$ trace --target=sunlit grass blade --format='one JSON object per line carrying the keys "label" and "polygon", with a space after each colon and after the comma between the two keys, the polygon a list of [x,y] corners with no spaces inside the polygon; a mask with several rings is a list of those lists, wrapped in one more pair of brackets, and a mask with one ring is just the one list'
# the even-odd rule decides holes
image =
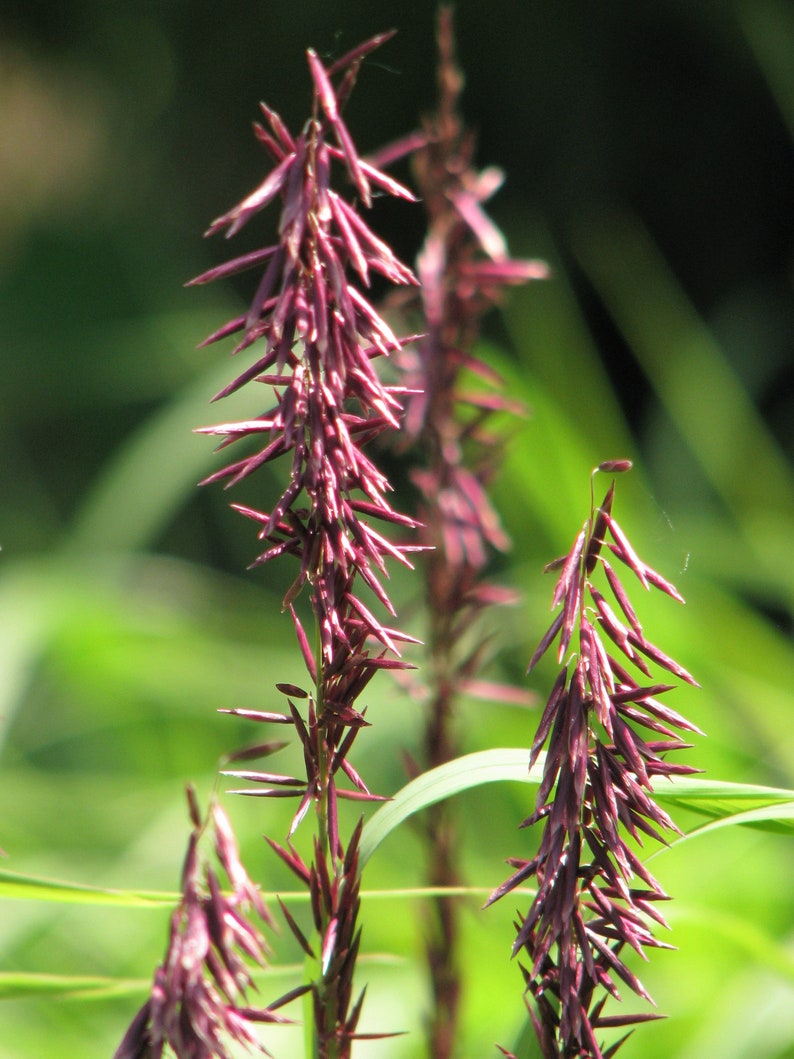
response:
{"label": "sunlit grass blade", "polygon": [[[0,972],[0,1000],[46,998],[85,1000],[104,1000],[110,998],[145,993],[151,986],[151,979],[137,978],[117,978],[108,976],[68,975],[31,972],[11,972]],[[300,971],[298,964],[285,964],[251,969],[252,978],[259,982],[280,977],[294,978]],[[363,957],[363,962],[377,962],[377,957]]]}
{"label": "sunlit grass blade", "polygon": [[685,776],[657,782],[654,792],[655,797],[679,802],[681,806],[691,810],[717,815],[727,815],[735,811],[745,811],[752,803],[772,806],[787,803],[794,797],[794,791],[775,787],[718,780],[699,776]]}
{"label": "sunlit grass blade", "polygon": [[[537,785],[542,777],[543,757],[528,771],[529,750],[522,748],[499,748],[466,755],[428,772],[409,783],[371,817],[362,832],[361,859],[364,864],[381,843],[409,817],[432,805],[470,789],[494,782],[523,782]],[[732,783],[694,777],[676,778],[658,785],[654,797],[682,808],[709,815],[712,819],[707,825],[691,830],[690,835],[702,834],[717,826],[740,824],[767,829],[773,825],[788,832],[794,829],[794,792],[778,788]],[[78,883],[0,871],[0,898],[125,907],[171,907],[178,898],[176,893],[105,889]],[[307,896],[303,892],[279,894],[284,901],[303,901]],[[422,888],[406,891],[403,896],[428,896]]]}
{"label": "sunlit grass blade", "polygon": [[[76,882],[58,880],[0,870],[0,900],[18,900],[126,908],[145,908],[150,909],[171,908],[179,901],[179,894],[163,891],[134,891],[99,888]],[[368,900],[420,900],[440,896],[465,896],[484,897],[490,893],[490,887],[459,886],[455,887],[406,887],[391,889],[363,890],[361,896]],[[306,891],[280,891],[263,893],[264,900],[272,901],[278,898],[286,905],[310,903],[310,894]]]}
{"label": "sunlit grass blade", "polygon": [[[794,801],[778,802],[738,812],[729,812],[719,816],[707,823],[688,831],[673,844],[678,844],[728,826],[750,826],[757,829],[773,831],[777,833],[794,834]],[[688,806],[685,800],[678,804]]]}
{"label": "sunlit grass blade", "polygon": [[[529,749],[498,748],[466,755],[430,771],[411,781],[373,815],[364,828],[361,844],[361,860],[364,864],[380,844],[406,819],[425,808],[462,792],[488,783],[508,781],[538,784],[542,777],[544,762],[542,756],[531,770],[527,768]],[[774,822],[787,831],[794,829],[794,791],[693,777],[675,777],[658,784],[653,796],[664,802],[673,801],[683,808],[707,813],[716,820],[767,828]],[[737,803],[746,807],[742,812],[735,812]]]}
{"label": "sunlit grass blade", "polygon": [[107,977],[16,972],[0,972],[0,1000],[31,998],[76,999],[103,999],[142,992],[148,988],[149,982],[142,979],[118,979]]}
{"label": "sunlit grass blade", "polygon": [[530,774],[528,769],[529,749],[498,748],[466,755],[429,771],[411,781],[390,801],[381,807],[364,826],[360,847],[360,859],[362,866],[386,837],[406,819],[419,811],[461,792],[489,783],[509,780],[539,783],[542,777],[543,760],[538,761]]}
{"label": "sunlit grass blade", "polygon": [[106,889],[78,883],[45,878],[2,870],[0,874],[0,899],[28,900],[77,904],[86,904],[122,907],[144,907],[157,908],[173,906],[180,896],[176,893]]}

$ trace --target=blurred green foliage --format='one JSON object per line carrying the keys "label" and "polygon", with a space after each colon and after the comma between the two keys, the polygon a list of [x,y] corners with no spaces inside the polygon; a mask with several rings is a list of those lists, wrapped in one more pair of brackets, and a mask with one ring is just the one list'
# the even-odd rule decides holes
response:
{"label": "blurred green foliage", "polygon": [[[206,801],[222,753],[257,736],[217,707],[272,705],[272,682],[299,680],[301,667],[279,602],[290,571],[244,572],[257,542],[219,489],[195,491],[194,483],[214,465],[209,445],[190,431],[218,415],[207,401],[231,372],[224,349],[194,351],[201,338],[238,310],[247,285],[185,291],[182,282],[221,259],[222,248],[198,239],[207,222],[261,179],[263,158],[246,127],[264,97],[292,124],[302,122],[309,91],[302,49],[337,53],[391,24],[402,32],[364,71],[349,122],[364,151],[411,129],[434,95],[433,5],[421,0],[251,3],[6,0],[0,12],[0,661],[0,840],[9,870],[107,887],[172,891],[177,885],[186,828],[182,789],[192,779]],[[792,708],[794,328],[794,18],[783,0],[590,4],[459,0],[457,17],[467,116],[480,133],[480,162],[504,166],[509,183],[493,207],[516,254],[548,257],[555,278],[513,296],[501,318],[490,321],[486,346],[530,415],[505,426],[511,440],[495,493],[515,548],[497,561],[499,577],[522,591],[522,606],[490,617],[499,645],[491,675],[518,682],[546,620],[551,591],[541,566],[567,548],[586,514],[588,473],[602,458],[631,456],[637,469],[619,484],[617,513],[643,556],[680,585],[689,606],[644,597],[641,617],[657,642],[694,672],[704,687],[675,692],[675,707],[707,731],[689,757],[717,778],[794,787]],[[670,913],[677,953],[656,953],[641,977],[670,1019],[638,1030],[620,1055],[650,1059],[783,1059],[794,1054],[792,844],[783,836],[731,827],[657,855],[653,870],[676,899]],[[167,909],[0,902],[0,974],[47,973],[52,994],[30,998],[23,978],[1,978],[3,1059],[97,1059],[111,1054],[163,951]],[[464,1059],[518,1041],[523,1023],[518,969],[509,961],[511,907],[480,911],[472,898],[463,921],[468,954]],[[381,895],[366,905],[364,970],[371,980],[363,1028],[418,1029],[425,1004],[414,903]],[[502,880],[504,857],[521,854],[531,838],[515,830],[529,803],[523,784],[461,794],[468,879],[487,890]],[[367,779],[386,794],[402,786],[401,751],[414,747],[421,717],[414,699],[385,679],[373,687],[363,760]],[[268,891],[293,887],[260,839],[287,830],[281,810],[228,800],[252,873]],[[460,709],[465,750],[529,745],[535,714],[471,700]],[[365,890],[390,890],[422,884],[421,846],[404,828],[368,864]],[[411,260],[421,240],[421,210],[382,204],[374,223]],[[262,995],[299,977],[299,954],[282,938]],[[362,1058],[416,1056],[417,1036],[359,1047]],[[282,1058],[300,1055],[300,1032],[273,1029],[267,1043]],[[417,587],[400,575],[397,590],[411,616]],[[553,670],[540,666],[529,686],[541,699]]]}

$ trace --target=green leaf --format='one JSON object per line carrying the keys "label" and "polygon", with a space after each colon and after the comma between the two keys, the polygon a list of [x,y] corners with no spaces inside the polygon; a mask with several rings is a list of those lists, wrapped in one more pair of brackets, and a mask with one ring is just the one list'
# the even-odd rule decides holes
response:
{"label": "green leaf", "polygon": [[684,841],[698,837],[723,827],[741,825],[787,834],[794,834],[794,800],[782,803],[779,802],[739,812],[728,813],[708,823],[689,831],[675,842],[676,846]]}
{"label": "green leaf", "polygon": [[146,990],[150,983],[144,980],[108,978],[104,977],[16,972],[0,972],[0,1000],[4,1000],[48,996],[81,999],[103,998],[141,992]]}
{"label": "green leaf", "polygon": [[[528,771],[529,750],[524,748],[498,748],[465,755],[412,780],[374,814],[364,827],[360,850],[361,864],[365,864],[384,839],[410,816],[434,804],[467,790],[495,782],[518,782],[540,784],[544,765],[543,755]],[[710,822],[689,832],[686,837],[695,837],[722,826],[741,825],[794,832],[794,791],[694,777],[675,777],[653,792],[659,800],[711,816]],[[0,871],[0,898],[125,907],[170,908],[180,899],[176,893],[105,889],[77,883]],[[309,897],[303,892],[281,895],[283,900],[301,902]],[[389,895],[415,897],[426,891],[413,889],[402,892],[389,891]]]}
{"label": "green leaf", "polygon": [[[465,755],[417,777],[406,785],[367,822],[362,835],[360,855],[362,866],[385,838],[407,818],[427,807],[461,792],[493,782],[514,781],[539,784],[544,764],[542,758],[528,771],[529,749],[500,748]],[[653,793],[660,801],[677,803],[680,807],[707,814],[725,825],[742,824],[767,829],[774,824],[788,831],[794,830],[794,791],[764,786],[740,784],[697,777],[675,777],[659,784]],[[692,833],[702,834],[714,823],[698,829]]]}
{"label": "green leaf", "polygon": [[[44,997],[57,997],[63,999],[89,1000],[147,993],[151,987],[151,978],[120,978],[97,976],[65,975],[31,972],[13,972],[0,972],[0,1001],[5,1000]],[[281,977],[293,978],[299,973],[299,967],[293,963],[265,968],[253,968],[251,972],[254,979],[258,981]],[[366,957],[361,962],[368,962]]]}
{"label": "green leaf", "polygon": [[387,836],[407,818],[427,807],[469,789],[489,783],[509,780],[539,783],[542,776],[543,762],[538,761],[530,774],[528,768],[529,750],[514,748],[500,748],[469,754],[431,770],[411,781],[389,802],[383,805],[366,824],[363,830],[360,848],[360,861],[362,866]]}
{"label": "green leaf", "polygon": [[659,781],[654,790],[654,796],[667,802],[678,802],[682,807],[695,811],[719,816],[728,815],[735,810],[746,811],[750,802],[767,805],[786,803],[794,797],[794,792],[781,788],[716,780],[706,777],[693,776],[689,777],[676,777],[669,782]]}
{"label": "green leaf", "polygon": [[122,907],[147,907],[151,908],[172,907],[179,899],[179,894],[163,892],[127,891],[100,888],[87,885],[26,875],[8,871],[0,871],[0,898],[23,900],[48,901],[64,903],[102,905]]}

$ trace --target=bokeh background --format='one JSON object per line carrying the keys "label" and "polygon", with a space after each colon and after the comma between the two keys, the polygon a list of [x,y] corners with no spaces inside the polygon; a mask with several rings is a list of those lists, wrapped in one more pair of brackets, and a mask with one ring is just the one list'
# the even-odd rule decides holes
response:
{"label": "bokeh background", "polygon": [[[262,98],[298,127],[310,101],[304,48],[332,57],[386,27],[400,32],[365,68],[346,117],[363,152],[409,132],[434,101],[434,9],[428,0],[225,0],[2,0],[0,16],[0,838],[7,870],[122,889],[175,890],[186,833],[183,787],[191,779],[206,802],[221,753],[258,735],[215,713],[219,706],[272,706],[272,681],[301,677],[279,598],[290,571],[244,572],[257,544],[220,489],[197,490],[194,483],[216,465],[208,441],[190,432],[219,414],[207,401],[231,373],[227,348],[194,348],[250,296],[249,277],[214,288],[184,289],[183,282],[228,255],[220,241],[201,241],[206,224],[261,181],[266,160],[249,131]],[[589,468],[608,457],[630,456],[637,469],[620,484],[616,511],[642,555],[680,585],[689,606],[642,598],[642,617],[652,638],[696,673],[704,688],[680,690],[672,704],[706,730],[690,757],[718,778],[794,787],[792,664],[794,482],[794,9],[782,0],[617,1],[459,0],[457,20],[466,117],[479,134],[479,162],[503,166],[508,179],[492,207],[516,254],[547,258],[554,278],[516,293],[489,323],[483,346],[530,414],[504,426],[511,439],[495,495],[515,546],[494,568],[524,596],[522,606],[490,618],[497,648],[489,673],[527,685],[523,668],[546,622],[550,591],[541,566],[568,547],[587,512]],[[781,1059],[794,1057],[794,851],[783,836],[732,829],[677,847],[654,860],[654,871],[676,899],[670,914],[678,954],[657,953],[641,975],[669,1020],[640,1029],[621,1053],[628,1059]],[[167,909],[0,900],[0,1034],[4,1059],[100,1059],[111,1054],[164,947]],[[469,959],[463,1059],[495,1053],[493,1041],[514,1046],[523,1027],[519,972],[509,961],[511,907],[480,914],[473,898],[464,920]],[[415,902],[378,896],[367,905],[363,970],[371,982],[365,1029],[419,1027],[424,1001]],[[519,784],[462,796],[468,878],[487,890],[503,879],[503,859],[528,848],[517,828],[532,794]],[[388,794],[402,784],[401,752],[415,745],[421,712],[408,694],[385,683],[373,691],[365,761],[368,778]],[[534,717],[525,710],[470,701],[460,710],[466,750],[530,744]],[[292,886],[265,850],[261,832],[283,836],[284,816],[227,798],[252,872],[267,890]],[[421,848],[407,827],[372,861],[369,890],[420,884]],[[378,203],[374,224],[411,261],[423,237],[420,208]],[[299,956],[282,940],[262,990],[272,996],[300,977]],[[422,1053],[418,1036],[360,1046],[359,1056],[401,1059]],[[300,1033],[277,1029],[266,1040],[277,1056],[300,1056]],[[416,586],[397,580],[405,612],[421,633]],[[534,674],[528,686],[541,698],[553,675],[551,667]],[[264,235],[239,239],[240,253]]]}

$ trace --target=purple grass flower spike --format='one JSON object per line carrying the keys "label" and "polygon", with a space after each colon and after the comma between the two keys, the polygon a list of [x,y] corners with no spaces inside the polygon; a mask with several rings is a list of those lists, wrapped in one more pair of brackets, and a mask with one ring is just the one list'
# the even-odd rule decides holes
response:
{"label": "purple grass flower spike", "polygon": [[[206,272],[192,282],[201,283],[264,264],[265,268],[248,312],[220,329],[207,342],[238,332],[237,354],[258,342],[264,347],[251,365],[217,395],[218,399],[250,382],[271,388],[275,398],[270,410],[254,419],[201,428],[201,432],[222,437],[221,447],[242,439],[255,442],[254,452],[230,463],[206,479],[234,485],[279,456],[290,457],[288,484],[267,512],[237,504],[238,511],[257,522],[264,546],[254,566],[286,553],[298,557],[301,566],[286,603],[291,603],[308,581],[320,626],[323,660],[330,664],[353,627],[363,623],[366,633],[394,652],[394,639],[352,590],[354,575],[364,582],[388,611],[393,612],[382,583],[386,555],[409,566],[410,546],[391,544],[372,527],[371,519],[409,527],[412,521],[394,512],[386,499],[392,487],[362,448],[381,432],[399,427],[401,388],[384,385],[374,369],[373,359],[401,351],[402,343],[364,295],[374,272],[399,285],[417,283],[412,273],[368,227],[357,208],[332,187],[333,170],[341,167],[366,205],[374,188],[411,200],[414,196],[390,177],[359,159],[342,118],[330,78],[316,54],[308,53],[315,90],[315,113],[298,137],[292,137],[272,110],[263,107],[270,130],[260,127],[259,137],[278,163],[256,191],[210,225],[209,234],[225,230],[231,236],[277,196],[281,202],[278,243]],[[350,65],[335,63],[333,70],[346,70],[339,90],[348,95],[362,55],[372,48],[361,46]]]}
{"label": "purple grass flower spike", "polygon": [[[406,438],[416,443],[419,464],[411,475],[419,491],[420,541],[428,547],[425,564],[426,604],[429,622],[427,709],[422,767],[433,768],[452,760],[460,751],[455,719],[461,695],[474,695],[490,701],[519,698],[519,691],[478,678],[488,648],[477,622],[490,605],[511,598],[504,590],[485,582],[484,571],[495,549],[505,549],[509,543],[486,491],[501,458],[501,439],[491,425],[492,414],[512,409],[496,372],[472,353],[484,315],[498,303],[505,288],[547,275],[544,263],[510,259],[504,237],[485,212],[484,204],[502,183],[501,173],[493,167],[479,172],[473,165],[475,141],[459,114],[463,78],[456,64],[452,8],[441,6],[438,19],[438,108],[408,145],[420,144],[412,159],[416,183],[427,214],[428,232],[418,259],[420,291],[394,292],[393,301],[404,311],[417,313],[422,337],[400,356],[408,391]],[[458,937],[459,898],[438,897],[427,911],[425,949],[433,1006],[427,1017],[427,1051],[436,1059],[447,1059],[455,1052],[462,979]],[[436,889],[461,885],[453,809],[441,803],[426,812],[427,884]],[[465,377],[477,376],[489,389],[472,388]],[[386,150],[381,157],[392,157],[397,150]]]}
{"label": "purple grass flower spike", "polygon": [[[255,1026],[262,1023],[283,1023],[288,1021],[274,1010],[292,998],[291,994],[265,1008],[249,1007],[246,994],[254,987],[247,960],[264,967],[268,951],[265,940],[246,914],[253,907],[266,926],[273,924],[259,894],[242,867],[229,823],[221,808],[214,802],[206,820],[200,818],[194,792],[187,790],[193,828],[183,869],[181,902],[171,917],[168,951],[155,976],[150,997],[135,1016],[113,1059],[160,1059],[167,1047],[182,1059],[232,1059],[231,1042],[268,1054],[257,1038]],[[206,829],[213,830],[216,855],[232,887],[231,894],[225,893],[213,868],[200,856],[199,843]]]}
{"label": "purple grass flower spike", "polygon": [[[302,949],[317,966],[313,985],[314,1053],[320,1059],[346,1059],[356,1038],[363,996],[353,1000],[353,973],[361,934],[357,922],[359,901],[358,830],[345,842],[339,832],[338,799],[378,801],[349,760],[350,748],[367,723],[359,699],[378,670],[410,668],[400,657],[400,646],[413,639],[392,626],[395,611],[385,587],[390,560],[411,568],[410,556],[419,546],[390,539],[388,533],[414,530],[416,522],[389,506],[390,482],[366,451],[369,442],[401,426],[403,387],[384,385],[375,369],[377,358],[400,353],[404,344],[368,299],[373,275],[397,285],[417,285],[413,274],[371,229],[359,212],[382,193],[412,201],[414,196],[393,178],[359,156],[342,114],[364,58],[391,35],[386,33],[363,44],[327,68],[313,50],[307,53],[315,100],[312,115],[298,135],[292,134],[273,110],[263,104],[265,123],[254,128],[275,166],[250,195],[212,223],[207,233],[233,235],[271,204],[281,204],[274,242],[200,275],[193,283],[202,283],[253,268],[261,272],[249,310],[215,332],[206,342],[237,334],[236,355],[256,350],[247,366],[216,397],[221,398],[251,383],[272,394],[268,410],[254,418],[202,428],[201,432],[221,438],[220,449],[242,442],[246,452],[206,479],[236,485],[281,456],[286,471],[281,492],[264,507],[237,502],[232,507],[255,523],[262,546],[253,567],[289,555],[298,567],[285,599],[312,688],[279,683],[286,710],[228,710],[262,723],[291,725],[302,748],[305,776],[241,768],[224,772],[247,785],[233,792],[252,797],[295,799],[296,807],[285,846],[268,839],[271,847],[310,892],[316,937],[308,938],[284,907],[285,919]],[[312,811],[317,825],[313,859],[307,864],[292,844],[293,835]],[[347,183],[344,193],[334,187],[339,176]],[[306,595],[312,624],[306,624]],[[247,750],[231,758],[248,760]]]}
{"label": "purple grass flower spike", "polygon": [[[645,948],[668,947],[651,933],[649,920],[667,926],[656,905],[668,898],[627,839],[642,846],[644,835],[664,844],[666,833],[680,833],[671,818],[653,801],[654,781],[699,770],[667,760],[671,752],[689,747],[674,731],[699,732],[696,727],[658,700],[673,687],[653,679],[649,662],[691,684],[696,683],[689,673],[645,638],[629,599],[605,552],[619,559],[646,588],[653,586],[682,602],[677,590],[639,558],[612,515],[614,482],[600,507],[594,508],[567,556],[548,565],[558,573],[552,606],[560,609],[530,663],[530,670],[557,640],[562,668],[541,718],[531,752],[530,768],[548,746],[535,810],[520,826],[543,825],[540,847],[532,859],[510,859],[514,872],[490,897],[488,905],[534,877],[538,888],[528,912],[519,918],[513,953],[527,958],[521,965],[527,991],[534,1000],[529,1009],[544,1057],[604,1059],[615,1054],[625,1037],[605,1049],[598,1041],[598,1030],[633,1025],[659,1017],[654,1014],[604,1015],[607,996],[619,1000],[618,980],[646,1001],[652,999],[625,960],[624,952],[632,949],[645,959]],[[626,472],[630,462],[606,461],[597,471]],[[600,565],[613,602],[592,581]]]}

